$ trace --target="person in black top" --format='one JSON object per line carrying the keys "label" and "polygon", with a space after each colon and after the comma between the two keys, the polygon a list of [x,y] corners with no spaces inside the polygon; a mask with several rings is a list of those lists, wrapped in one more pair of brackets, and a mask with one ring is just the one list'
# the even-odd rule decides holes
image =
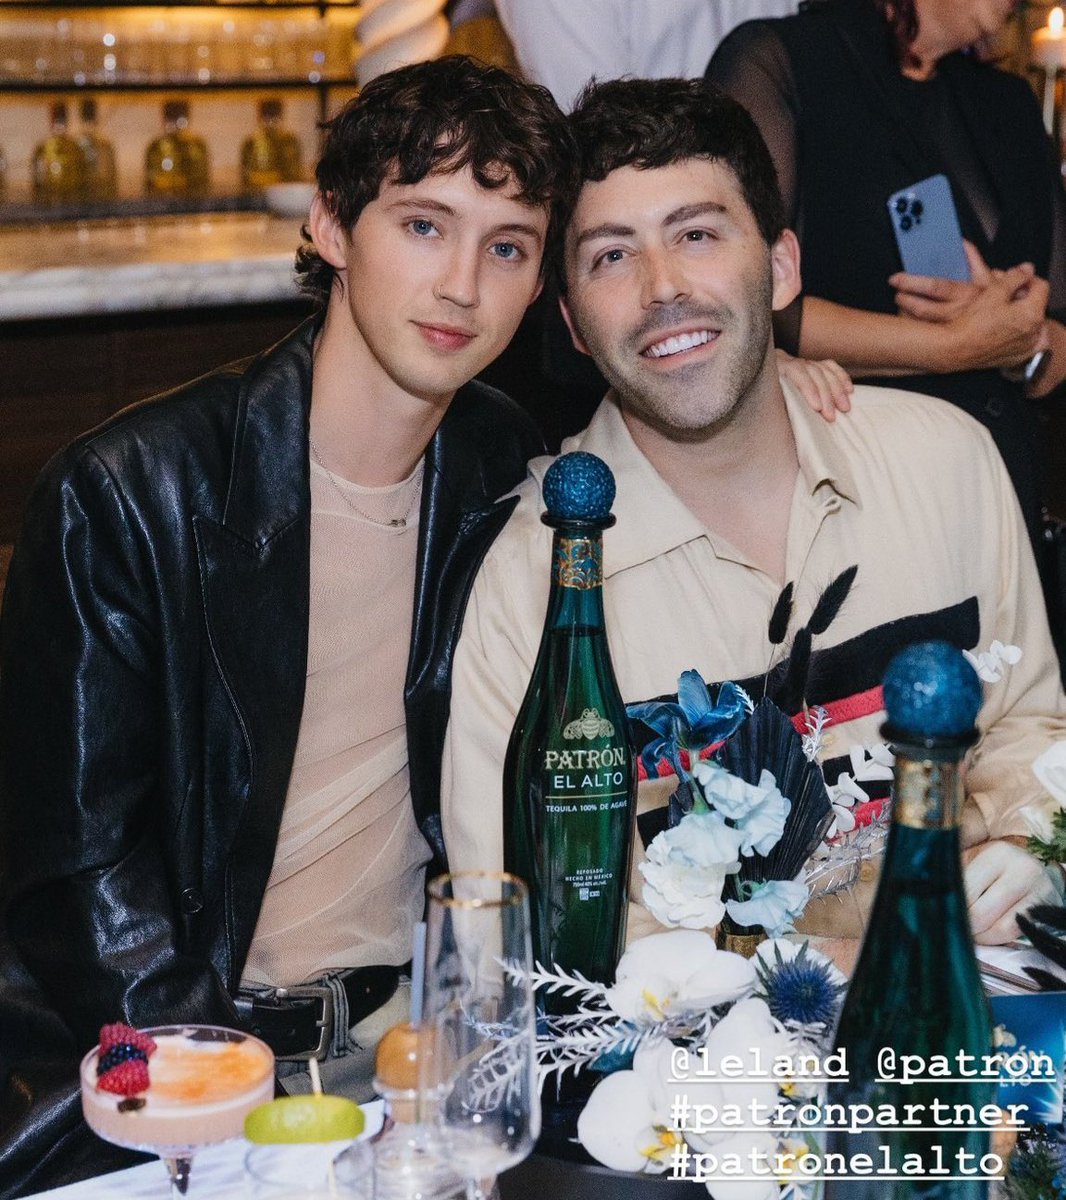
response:
{"label": "person in black top", "polygon": [[[1013,7],[1009,0],[821,0],[794,17],[746,23],[732,34],[713,56],[705,77],[747,105],[771,148],[790,220],[803,247],[804,292],[777,330],[783,344],[806,356],[836,358],[854,375],[942,397],[966,409],[990,429],[1009,469],[1034,540],[1039,529],[1040,507],[1034,416],[1024,399],[1050,393],[1066,375],[1066,196],[1035,98],[1026,82],[979,60],[971,47],[998,32]],[[949,177],[972,269],[970,283],[903,274],[886,204],[890,194],[940,171]],[[1038,378],[1027,387],[1016,375],[1041,348],[1051,351]]]}

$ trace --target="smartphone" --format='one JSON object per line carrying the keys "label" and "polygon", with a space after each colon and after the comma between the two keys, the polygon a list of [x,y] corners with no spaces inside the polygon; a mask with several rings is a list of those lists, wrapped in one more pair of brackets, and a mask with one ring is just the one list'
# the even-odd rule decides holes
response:
{"label": "smartphone", "polygon": [[909,273],[969,282],[971,276],[949,181],[944,174],[936,174],[892,194],[886,202],[904,270]]}

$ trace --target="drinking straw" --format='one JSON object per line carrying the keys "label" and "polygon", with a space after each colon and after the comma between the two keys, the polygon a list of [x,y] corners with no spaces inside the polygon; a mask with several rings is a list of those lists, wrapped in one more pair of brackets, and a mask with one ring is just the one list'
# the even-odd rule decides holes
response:
{"label": "drinking straw", "polygon": [[[320,1097],[323,1093],[318,1062],[316,1058],[312,1057],[308,1060],[309,1070],[313,1094]],[[335,1169],[331,1160],[327,1167],[327,1181],[330,1196],[338,1196]]]}
{"label": "drinking straw", "polygon": [[423,1006],[423,991],[425,968],[425,953],[427,930],[425,921],[416,924],[413,933],[410,1020],[411,1024],[416,1026],[421,1023]]}

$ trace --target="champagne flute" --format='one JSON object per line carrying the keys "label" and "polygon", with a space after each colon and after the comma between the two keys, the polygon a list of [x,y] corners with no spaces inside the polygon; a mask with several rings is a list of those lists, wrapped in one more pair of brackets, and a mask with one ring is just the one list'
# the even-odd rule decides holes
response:
{"label": "champagne flute", "polygon": [[240,1136],[248,1111],[274,1098],[274,1056],[269,1047],[258,1039],[233,1029],[202,1025],[173,1025],[142,1029],[157,1045],[149,1060],[149,1085],[144,1093],[128,1098],[97,1088],[98,1045],[83,1058],[80,1071],[83,1114],[90,1128],[100,1137],[118,1146],[157,1154],[166,1164],[173,1198],[186,1195],[193,1154],[201,1147]]}
{"label": "champagne flute", "polygon": [[468,1200],[486,1200],[496,1175],[530,1155],[540,1126],[528,892],[523,881],[507,873],[464,872],[439,877],[430,884],[422,1023],[432,1052],[420,1055],[420,1088],[424,1120],[435,1123],[443,1152],[458,1175],[466,1181]]}

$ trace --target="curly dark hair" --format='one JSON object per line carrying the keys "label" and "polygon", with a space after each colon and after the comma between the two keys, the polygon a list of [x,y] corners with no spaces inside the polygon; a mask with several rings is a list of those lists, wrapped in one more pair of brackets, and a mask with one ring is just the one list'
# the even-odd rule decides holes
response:
{"label": "curly dark hair", "polygon": [[755,218],[760,234],[769,245],[775,242],[785,227],[783,205],[773,162],[757,126],[745,108],[721,90],[701,80],[663,79],[624,79],[590,83],[581,94],[569,119],[577,144],[581,182],[601,181],[611,172],[625,166],[647,169],[670,165],[689,158],[703,158],[722,163],[732,171]]}
{"label": "curly dark hair", "polygon": [[[510,73],[463,56],[452,56],[400,68],[374,79],[327,124],[325,144],[316,169],[317,186],[331,215],[346,229],[351,231],[364,207],[377,197],[385,179],[404,185],[415,184],[432,172],[452,173],[468,167],[480,186],[493,189],[513,184],[520,202],[548,209],[549,222],[545,259],[559,237],[577,188],[573,142],[564,117],[548,90],[520,80]],[[301,289],[323,306],[329,299],[335,269],[318,255],[305,226],[295,266]]]}

